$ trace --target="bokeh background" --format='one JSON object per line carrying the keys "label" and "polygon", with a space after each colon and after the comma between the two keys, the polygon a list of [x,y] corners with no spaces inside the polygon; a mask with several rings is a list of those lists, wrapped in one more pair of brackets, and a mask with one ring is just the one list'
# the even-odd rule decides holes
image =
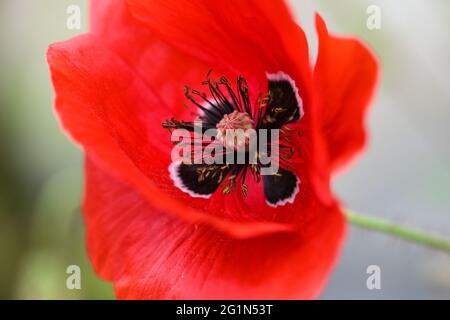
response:
{"label": "bokeh background", "polygon": [[[61,132],[53,111],[53,95],[45,58],[46,48],[50,43],[68,38],[88,30],[86,0],[1,0],[0,5],[0,298],[19,299],[114,299],[111,285],[97,278],[90,265],[85,251],[83,222],[80,212],[83,179],[81,151]],[[294,12],[308,33],[314,53],[317,46],[313,26],[314,11],[318,11],[324,16],[332,32],[362,37],[380,57],[383,72],[379,92],[373,104],[369,120],[371,135],[370,148],[353,168],[335,179],[335,188],[347,206],[360,212],[387,218],[432,232],[450,235],[450,2],[446,0],[365,0],[315,1],[289,0]],[[361,229],[351,228],[342,257],[323,296],[324,299],[450,299],[450,255]],[[82,269],[81,290],[67,290],[66,285],[66,267],[75,264]],[[74,4],[82,8],[82,30],[66,29],[67,7]],[[366,267],[374,264],[381,267],[381,290],[368,290],[366,286]],[[368,5],[378,5],[381,9],[381,30],[368,30],[366,26]]]}

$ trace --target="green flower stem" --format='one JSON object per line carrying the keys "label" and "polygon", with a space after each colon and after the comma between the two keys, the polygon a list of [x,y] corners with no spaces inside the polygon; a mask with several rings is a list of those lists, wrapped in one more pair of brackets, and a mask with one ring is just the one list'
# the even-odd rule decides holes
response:
{"label": "green flower stem", "polygon": [[385,233],[412,242],[422,245],[445,251],[450,253],[450,239],[442,236],[430,234],[419,230],[403,226],[384,219],[367,216],[348,210],[344,210],[345,213],[349,222],[354,225],[362,228]]}

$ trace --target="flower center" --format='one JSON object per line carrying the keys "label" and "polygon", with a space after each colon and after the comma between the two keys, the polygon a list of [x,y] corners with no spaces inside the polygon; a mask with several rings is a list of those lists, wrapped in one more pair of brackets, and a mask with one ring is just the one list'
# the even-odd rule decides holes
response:
{"label": "flower center", "polygon": [[223,142],[226,147],[229,147],[237,150],[241,147],[249,144],[251,138],[255,136],[255,126],[253,121],[249,114],[246,112],[233,111],[233,112],[229,114],[225,114],[221,120],[216,124],[217,132],[217,139]]}
{"label": "flower center", "polygon": [[184,156],[173,159],[169,167],[170,176],[176,187],[196,198],[208,198],[220,188],[225,195],[239,189],[245,198],[248,192],[247,178],[251,176],[258,183],[262,182],[267,204],[274,207],[293,202],[299,189],[300,179],[292,169],[289,163],[295,151],[296,133],[290,125],[300,120],[303,114],[303,104],[294,80],[283,72],[267,75],[267,92],[251,99],[248,84],[243,76],[237,76],[235,87],[223,76],[218,79],[211,78],[211,70],[202,85],[206,86],[209,93],[185,86],[185,97],[198,108],[198,116],[195,121],[180,121],[173,118],[167,120],[162,124],[172,135],[176,156],[181,149]]}

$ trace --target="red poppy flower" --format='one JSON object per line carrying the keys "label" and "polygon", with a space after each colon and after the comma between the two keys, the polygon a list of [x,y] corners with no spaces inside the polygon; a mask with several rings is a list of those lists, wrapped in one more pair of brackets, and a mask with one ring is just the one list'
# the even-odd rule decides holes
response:
{"label": "red poppy flower", "polygon": [[[223,1],[137,0],[118,1],[100,0],[91,3],[91,32],[49,47],[48,56],[56,97],[56,109],[64,127],[86,152],[86,187],[83,207],[87,229],[88,250],[96,272],[103,278],[112,281],[119,298],[171,299],[250,298],[314,298],[320,293],[334,264],[345,233],[345,222],[338,203],[329,187],[331,175],[363,148],[365,142],[364,117],[376,82],[377,62],[369,50],[356,39],[332,37],[319,15],[315,20],[319,37],[319,51],[315,69],[311,68],[305,34],[295,23],[284,2],[272,0]],[[171,160],[173,144],[166,129],[182,128],[192,131],[196,118],[204,125],[219,130],[244,127],[282,129],[278,175],[260,176],[260,166],[228,166],[224,169],[217,166],[180,164]]]}

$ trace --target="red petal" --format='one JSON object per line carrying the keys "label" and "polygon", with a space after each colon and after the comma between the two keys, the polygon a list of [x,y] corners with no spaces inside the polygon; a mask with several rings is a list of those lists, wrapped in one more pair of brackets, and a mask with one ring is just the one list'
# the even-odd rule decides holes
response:
{"label": "red petal", "polygon": [[[242,235],[289,228],[313,215],[317,200],[314,192],[308,181],[312,174],[302,165],[302,190],[295,205],[283,207],[283,214],[278,214],[278,210],[268,207],[263,199],[243,202],[237,194],[225,199],[220,193],[208,202],[201,199],[193,199],[174,187],[167,171],[171,146],[168,133],[161,128],[161,123],[172,116],[181,117],[188,112],[182,107],[184,100],[182,85],[193,81],[199,83],[206,73],[205,67],[161,42],[130,17],[122,2],[101,2],[92,13],[97,22],[93,24],[94,32],[98,37],[81,37],[62,44],[54,45],[49,51],[49,60],[58,97],[57,108],[64,125],[88,152],[104,163],[104,167],[136,186],[138,190],[164,207],[191,220],[209,221],[222,228],[234,227],[229,232]],[[297,37],[298,41],[292,42],[292,51],[303,48],[303,32],[292,23],[285,7],[280,5],[279,15],[286,18],[279,25],[290,25],[288,36]],[[276,19],[269,9],[267,3],[263,1],[261,7],[272,22]],[[292,64],[292,72],[298,74],[297,78],[308,77]],[[308,97],[306,86],[303,97],[306,102]],[[302,122],[309,122],[309,114]],[[162,192],[166,193],[163,198],[159,196]],[[230,223],[221,219],[235,221]],[[248,224],[255,222],[262,224]]]}
{"label": "red petal", "polygon": [[192,225],[163,213],[152,206],[132,188],[102,171],[94,162],[88,161],[86,166],[87,184],[84,206],[86,221],[89,253],[97,272],[103,277],[113,281],[118,298],[133,299],[268,299],[288,298],[307,299],[317,297],[324,285],[335,261],[344,233],[345,225],[343,217],[338,210],[321,211],[298,233],[281,233],[239,240],[231,238],[205,225]]}
{"label": "red petal", "polygon": [[99,40],[102,45],[115,53],[149,85],[157,96],[163,101],[168,110],[171,117],[176,117],[189,119],[193,110],[187,110],[183,107],[186,102],[184,91],[184,85],[197,86],[203,81],[210,67],[205,65],[194,59],[182,54],[168,45],[132,17],[125,6],[125,0],[112,1],[108,0],[91,0],[91,28],[93,33],[99,36]]}
{"label": "red petal", "polygon": [[322,129],[326,142],[332,168],[336,170],[346,164],[354,155],[362,150],[366,142],[365,121],[367,110],[377,82],[378,72],[377,60],[367,47],[357,40],[350,38],[342,38],[330,35],[322,18],[317,14],[316,24],[319,40],[319,51],[314,76],[319,99],[322,105],[321,112]]}
{"label": "red petal", "polygon": [[243,74],[249,82],[263,84],[265,80],[265,72],[273,73],[281,70],[297,78],[299,69],[305,79],[299,82],[303,87],[309,72],[308,51],[306,40],[303,32],[295,23],[288,11],[283,1],[274,0],[250,1],[232,1],[220,0],[212,2],[207,0],[182,1],[174,0],[126,0],[132,14],[158,34],[166,41],[180,50],[201,60],[216,70],[228,70],[235,74]]}
{"label": "red petal", "polygon": [[[318,201],[316,192],[323,193],[320,200],[335,201],[329,196],[328,179],[328,171],[321,167],[315,169],[317,152],[321,151],[316,140],[317,133],[312,128],[313,109],[310,103],[312,76],[309,66],[307,43],[303,31],[296,25],[283,1],[264,0],[260,1],[215,1],[197,0],[181,3],[174,0],[165,1],[155,0],[147,1],[129,0],[128,4],[131,12],[151,30],[151,34],[157,33],[163,39],[185,53],[186,63],[180,59],[177,68],[186,71],[186,64],[190,64],[192,57],[204,60],[209,66],[222,71],[228,69],[233,72],[250,76],[250,86],[256,91],[261,90],[261,85],[266,83],[266,72],[284,71],[295,79],[305,106],[306,115],[302,120],[301,129],[306,137],[303,152],[308,158],[308,165],[301,164],[301,191],[294,205],[283,207],[283,214],[279,214],[279,209],[269,208],[262,198],[251,201],[252,195],[243,202],[238,194],[224,197],[218,192],[208,203],[203,200],[187,199],[191,204],[208,210],[212,214],[234,219],[274,221],[291,224],[297,224],[313,215],[314,211],[309,209]],[[324,175],[324,186],[315,191],[309,180],[318,180],[317,172]],[[147,61],[156,61],[150,56]],[[177,198],[186,196],[178,193]],[[165,79],[164,75],[157,78]]]}
{"label": "red petal", "polygon": [[89,0],[89,13],[90,17],[89,21],[90,27],[91,32],[101,34],[107,36],[116,36],[117,33],[111,32],[110,31],[117,27],[123,26],[124,19],[123,18],[123,13],[124,5],[122,1],[98,0]]}
{"label": "red petal", "polygon": [[[48,57],[56,93],[56,108],[64,126],[83,147],[90,156],[94,157],[110,172],[133,185],[152,202],[154,206],[180,216],[190,221],[209,223],[222,230],[241,237],[290,228],[286,225],[261,221],[261,217],[250,219],[239,217],[233,222],[218,216],[211,215],[204,203],[195,202],[173,186],[167,171],[170,160],[170,139],[160,125],[164,120],[171,117],[171,111],[166,108],[139,76],[116,56],[100,46],[97,38],[90,36],[81,36],[68,42],[52,45],[49,50]],[[162,145],[160,141],[167,141]]]}

